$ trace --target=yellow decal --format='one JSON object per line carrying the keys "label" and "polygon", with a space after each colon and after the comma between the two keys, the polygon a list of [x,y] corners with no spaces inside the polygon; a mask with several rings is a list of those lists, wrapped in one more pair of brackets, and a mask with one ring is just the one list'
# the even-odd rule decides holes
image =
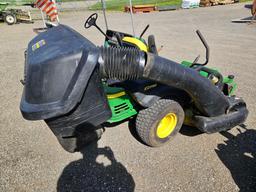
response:
{"label": "yellow decal", "polygon": [[45,40],[41,40],[39,41],[33,45],[32,46],[32,51],[34,51],[39,48],[46,44]]}
{"label": "yellow decal", "polygon": [[113,94],[109,95],[111,94],[107,95],[108,100],[109,99],[112,99],[120,97],[125,95],[126,93],[123,91],[115,94]]}
{"label": "yellow decal", "polygon": [[145,44],[140,40],[136,38],[132,37],[124,37],[122,40],[125,42],[127,42],[135,45],[141,50],[145,52],[149,51],[148,50],[148,48],[146,44]]}
{"label": "yellow decal", "polygon": [[145,87],[144,86],[144,91],[146,91],[153,88],[157,87],[157,84],[151,84],[153,85],[149,85]]}

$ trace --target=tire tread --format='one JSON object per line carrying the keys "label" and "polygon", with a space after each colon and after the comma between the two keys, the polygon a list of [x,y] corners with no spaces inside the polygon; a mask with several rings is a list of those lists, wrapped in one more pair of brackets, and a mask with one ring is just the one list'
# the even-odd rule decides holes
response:
{"label": "tire tread", "polygon": [[154,104],[150,107],[140,111],[137,116],[136,121],[136,129],[137,133],[144,143],[150,146],[154,146],[154,144],[152,144],[149,137],[150,135],[150,131],[149,127],[153,126],[152,125],[157,119],[158,114],[161,113],[164,108],[169,105],[174,104],[179,104],[175,101],[167,99],[160,99]]}

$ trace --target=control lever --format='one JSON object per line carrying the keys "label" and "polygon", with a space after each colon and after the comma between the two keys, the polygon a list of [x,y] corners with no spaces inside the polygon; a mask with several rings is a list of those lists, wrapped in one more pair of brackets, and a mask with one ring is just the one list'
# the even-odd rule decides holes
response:
{"label": "control lever", "polygon": [[141,39],[142,37],[148,29],[150,25],[148,24],[142,32],[140,36]]}
{"label": "control lever", "polygon": [[210,49],[205,39],[199,30],[196,30],[196,32],[198,36],[203,44],[206,50],[206,60],[205,62],[201,64],[202,63],[197,63],[200,57],[200,55],[198,56],[197,57],[194,61],[191,66],[192,67],[196,65],[199,66],[203,66],[207,65],[209,61]]}

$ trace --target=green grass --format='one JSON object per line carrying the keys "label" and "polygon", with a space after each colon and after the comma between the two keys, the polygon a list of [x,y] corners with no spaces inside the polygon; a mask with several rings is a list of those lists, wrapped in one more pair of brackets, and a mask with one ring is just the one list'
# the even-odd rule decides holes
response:
{"label": "green grass", "polygon": [[56,2],[70,2],[83,1],[87,1],[85,0],[56,0]]}
{"label": "green grass", "polygon": [[[182,0],[132,0],[133,5],[144,4],[153,4],[158,6],[173,5],[181,5]],[[106,0],[106,6],[107,10],[116,11],[122,11],[124,10],[124,6],[129,5],[129,0]],[[101,4],[102,3],[98,2],[90,7],[91,10],[98,10],[102,9]]]}
{"label": "green grass", "polygon": [[240,3],[245,2],[250,2],[251,4],[252,0],[240,0]]}

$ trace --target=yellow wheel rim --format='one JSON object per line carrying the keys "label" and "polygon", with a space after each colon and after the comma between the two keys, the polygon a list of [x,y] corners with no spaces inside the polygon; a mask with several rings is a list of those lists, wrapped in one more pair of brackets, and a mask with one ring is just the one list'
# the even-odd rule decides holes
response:
{"label": "yellow wheel rim", "polygon": [[157,136],[160,138],[165,138],[169,136],[173,131],[175,128],[177,124],[177,119],[178,119],[176,115],[177,114],[171,113],[168,114],[162,119],[158,125],[157,130]]}

